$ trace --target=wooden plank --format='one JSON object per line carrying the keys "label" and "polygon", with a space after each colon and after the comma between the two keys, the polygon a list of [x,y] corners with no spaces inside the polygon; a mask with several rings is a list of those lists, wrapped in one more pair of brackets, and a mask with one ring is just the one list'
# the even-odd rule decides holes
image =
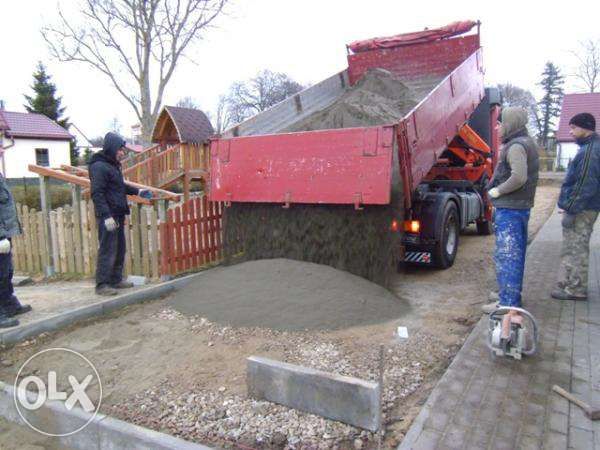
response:
{"label": "wooden plank", "polygon": [[74,247],[75,267],[75,271],[80,274],[84,274],[83,255],[82,230],[81,225],[82,222],[81,217],[81,186],[72,186],[72,197],[73,219],[73,233]]}
{"label": "wooden plank", "polygon": [[140,234],[140,214],[140,207],[137,205],[132,205],[130,218],[131,222],[132,238],[133,274],[138,275],[142,275],[141,247]]}
{"label": "wooden plank", "polygon": [[203,247],[204,263],[207,264],[211,262],[210,255],[210,240],[209,233],[208,212],[207,197],[203,195],[201,205],[202,214],[201,217],[201,221],[203,241]]}
{"label": "wooden plank", "polygon": [[124,272],[124,276],[132,274],[132,256],[131,247],[132,249],[130,226],[130,218],[126,216],[124,225],[126,245],[125,263]]}
{"label": "wooden plank", "polygon": [[183,262],[183,247],[182,228],[181,207],[177,206],[179,207],[174,208],[175,216],[175,226],[176,244],[177,270],[179,272],[183,271],[184,267]]}
{"label": "wooden plank", "polygon": [[189,217],[190,221],[189,226],[190,240],[191,266],[196,269],[199,265],[198,251],[197,240],[197,219],[196,202],[194,197],[189,203]]}
{"label": "wooden plank", "polygon": [[181,206],[182,212],[182,233],[183,245],[182,250],[183,262],[182,260],[184,270],[188,270],[191,266],[190,251],[190,239],[189,226],[190,228],[189,206],[188,202],[184,202]]}
{"label": "wooden plank", "polygon": [[87,201],[82,201],[80,207],[81,226],[82,232],[82,248],[83,270],[86,275],[91,275],[92,271],[91,269],[92,265],[90,258],[91,258],[90,251],[90,245],[91,239],[89,225],[88,209],[88,205]]}
{"label": "wooden plank", "polygon": [[148,212],[147,208],[143,207],[140,210],[140,224],[141,248],[142,270],[143,275],[149,278],[151,276],[150,267],[150,245],[148,237]]}
{"label": "wooden plank", "polygon": [[151,259],[152,277],[156,279],[160,278],[159,267],[159,233],[157,212],[154,208],[150,212],[150,231]]}
{"label": "wooden plank", "polygon": [[160,246],[161,276],[167,276],[171,275],[169,258],[170,252],[170,242],[168,230],[168,219],[167,220],[163,220],[159,223],[160,239]]}
{"label": "wooden plank", "polygon": [[44,218],[43,226],[45,227],[44,234],[46,237],[46,245],[45,252],[48,256],[44,262],[45,267],[44,270],[46,276],[54,276],[55,268],[54,252],[52,247],[52,243],[50,225],[51,198],[50,191],[49,178],[45,176],[39,176],[40,188],[41,207]]}
{"label": "wooden plank", "polygon": [[96,270],[97,260],[97,256],[99,244],[98,241],[98,227],[95,215],[95,211],[92,201],[87,201],[88,207],[87,206],[90,235],[90,258],[91,270],[93,274]]}
{"label": "wooden plank", "polygon": [[57,221],[58,241],[59,249],[60,271],[62,273],[67,273],[68,271],[65,237],[65,215],[64,208],[59,208],[57,211]]}
{"label": "wooden plank", "polygon": [[222,224],[223,206],[223,202],[215,202],[216,220],[216,234],[217,260],[220,261],[223,259],[223,237],[222,233],[223,231]]}
{"label": "wooden plank", "polygon": [[210,241],[211,242],[210,249],[210,254],[211,262],[215,262],[217,258],[216,257],[216,242],[215,229],[216,231],[215,219],[214,202],[208,201],[208,208],[209,225]]}
{"label": "wooden plank", "polygon": [[23,205],[23,219],[22,223],[25,243],[26,266],[26,270],[29,274],[33,272],[33,259],[31,237],[31,230],[29,216],[29,209],[27,205]]}
{"label": "wooden plank", "polygon": [[52,245],[54,268],[57,273],[61,272],[60,267],[60,261],[59,254],[60,256],[58,235],[57,222],[57,211],[50,211],[50,225]]}
{"label": "wooden plank", "polygon": [[37,224],[39,247],[38,247],[40,255],[41,268],[45,275],[46,276],[50,276],[54,274],[47,269],[50,265],[50,262],[48,250],[48,246],[46,236],[46,229],[45,214],[41,211],[37,213]]}
{"label": "wooden plank", "polygon": [[177,272],[176,259],[175,236],[174,209],[169,209],[167,212],[167,239],[169,242],[169,252],[168,256],[169,266],[169,274],[174,276]]}
{"label": "wooden plank", "polygon": [[68,273],[75,273],[75,254],[74,250],[73,227],[73,212],[71,206],[65,206],[65,218],[64,222],[65,228],[65,242],[67,261],[67,269]]}
{"label": "wooden plank", "polygon": [[197,252],[198,266],[202,266],[205,264],[205,260],[203,250],[203,245],[202,222],[201,224],[202,218],[201,201],[200,197],[196,197],[193,201],[194,201],[194,207],[196,219],[195,224],[196,244]]}

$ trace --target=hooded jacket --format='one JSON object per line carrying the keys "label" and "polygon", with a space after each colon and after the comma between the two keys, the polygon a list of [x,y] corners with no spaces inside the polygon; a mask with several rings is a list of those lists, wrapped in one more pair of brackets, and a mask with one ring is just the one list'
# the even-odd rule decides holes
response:
{"label": "hooded jacket", "polygon": [[21,234],[22,231],[20,223],[18,219],[15,203],[13,197],[4,177],[0,174],[0,239],[9,238]]}
{"label": "hooded jacket", "polygon": [[127,201],[127,195],[137,195],[139,190],[125,183],[121,170],[121,166],[117,158],[117,153],[120,148],[124,146],[126,142],[122,137],[115,133],[110,132],[104,137],[103,149],[92,157],[89,164],[89,176],[91,183],[91,195],[94,205],[96,217],[102,219],[128,215],[130,211]]}
{"label": "hooded jacket", "polygon": [[539,162],[538,147],[528,133],[527,128],[527,112],[524,108],[509,107],[502,112],[502,139],[503,145],[500,150],[499,160],[493,178],[488,187],[490,188],[496,187],[500,193],[500,197],[491,200],[496,208],[522,209],[529,209],[533,207],[535,194],[538,180]]}
{"label": "hooded jacket", "polygon": [[578,214],[585,210],[600,211],[600,138],[596,132],[586,138],[576,141],[580,146],[578,152],[569,165],[561,190],[558,203],[558,206],[569,214],[574,215]]}

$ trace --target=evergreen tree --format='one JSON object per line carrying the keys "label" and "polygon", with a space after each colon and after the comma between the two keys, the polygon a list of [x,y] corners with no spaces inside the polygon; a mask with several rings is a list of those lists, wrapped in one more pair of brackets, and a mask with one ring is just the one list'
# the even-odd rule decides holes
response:
{"label": "evergreen tree", "polygon": [[554,127],[554,120],[559,116],[562,101],[564,94],[563,88],[564,78],[561,74],[559,68],[551,62],[547,62],[542,75],[542,80],[537,84],[543,89],[543,98],[538,102],[539,110],[539,114],[537,122],[539,131],[538,138],[540,145],[546,149],[548,140],[551,127]]}
{"label": "evergreen tree", "polygon": [[[32,86],[33,96],[24,95],[27,104],[24,106],[29,113],[35,113],[42,114],[54,121],[67,130],[69,129],[70,125],[68,116],[63,118],[66,108],[61,106],[62,97],[57,97],[56,92],[56,86],[51,80],[51,76],[47,73],[44,65],[40,61],[33,75],[34,81]],[[78,161],[78,151],[74,138],[70,144],[70,157],[72,165],[76,165]]]}

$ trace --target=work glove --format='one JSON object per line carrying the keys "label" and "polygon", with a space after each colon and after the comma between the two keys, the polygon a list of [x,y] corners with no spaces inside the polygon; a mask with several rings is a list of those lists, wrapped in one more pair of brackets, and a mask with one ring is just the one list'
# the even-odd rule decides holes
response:
{"label": "work glove", "polygon": [[0,254],[6,254],[10,252],[11,248],[11,244],[9,240],[5,238],[4,238],[0,240]]}
{"label": "work glove", "polygon": [[493,188],[488,191],[488,195],[492,198],[495,198],[493,199],[500,197],[501,195],[500,191],[496,188]]}
{"label": "work glove", "polygon": [[104,220],[104,225],[106,229],[108,232],[112,232],[116,230],[118,228],[118,224],[115,220],[114,218],[110,217]]}
{"label": "work glove", "polygon": [[576,216],[565,212],[562,219],[562,224],[563,228],[568,229],[572,229],[575,225],[575,220]]}
{"label": "work glove", "polygon": [[143,198],[148,200],[153,198],[153,194],[151,190],[145,189],[143,189],[139,191],[138,195]]}

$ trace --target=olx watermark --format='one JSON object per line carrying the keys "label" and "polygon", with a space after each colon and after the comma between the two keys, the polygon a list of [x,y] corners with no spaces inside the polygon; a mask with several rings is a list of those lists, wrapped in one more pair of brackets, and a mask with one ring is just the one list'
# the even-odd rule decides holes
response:
{"label": "olx watermark", "polygon": [[[93,364],[81,354],[73,350],[64,348],[50,348],[39,352],[32,356],[22,365],[17,374],[14,385],[14,400],[17,411],[25,423],[33,429],[45,435],[58,437],[72,435],[86,427],[95,417],[99,410],[102,398],[102,387],[99,375]],[[28,412],[35,411],[41,408],[49,401],[60,401],[68,412],[77,407],[90,414],[89,418],[82,426],[79,422],[71,425],[73,429],[64,429],[71,421],[48,421],[44,426],[32,424],[28,417]],[[38,364],[45,369],[36,369]]]}

